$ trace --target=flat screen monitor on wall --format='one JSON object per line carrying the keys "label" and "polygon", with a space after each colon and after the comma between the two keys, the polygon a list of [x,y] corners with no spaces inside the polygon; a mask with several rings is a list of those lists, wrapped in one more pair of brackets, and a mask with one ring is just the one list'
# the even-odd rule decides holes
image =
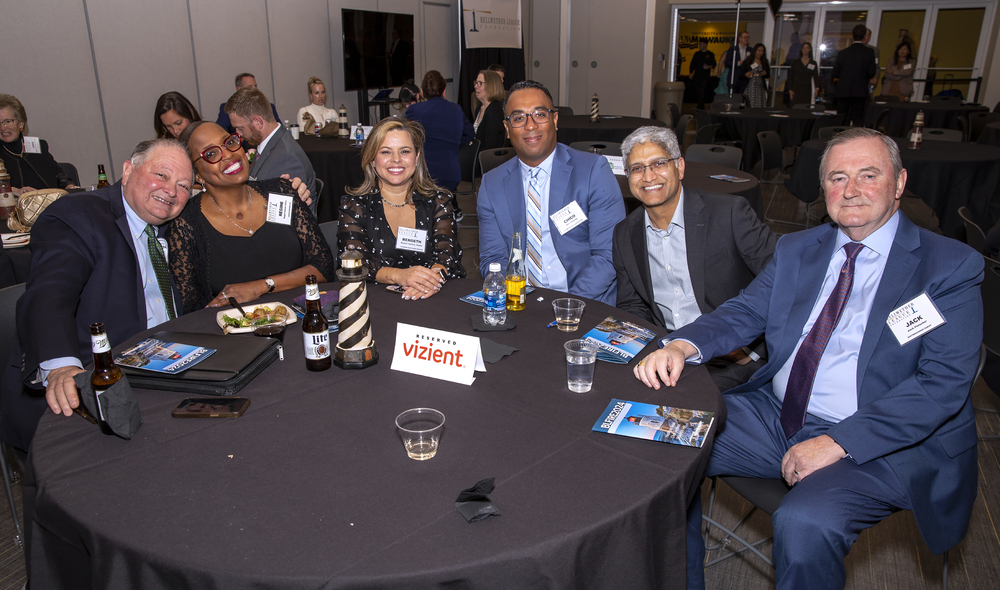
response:
{"label": "flat screen monitor on wall", "polygon": [[405,82],[414,79],[414,19],[414,15],[349,9],[342,9],[345,85],[347,91],[401,86]]}

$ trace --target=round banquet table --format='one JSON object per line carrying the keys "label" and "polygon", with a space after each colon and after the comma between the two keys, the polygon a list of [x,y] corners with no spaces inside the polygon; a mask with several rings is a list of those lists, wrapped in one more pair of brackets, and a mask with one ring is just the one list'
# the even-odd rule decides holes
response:
{"label": "round banquet table", "polygon": [[[30,268],[31,251],[29,243],[5,246],[0,251],[0,288],[6,287],[26,281]],[[7,227],[6,220],[0,222],[3,234],[15,233]]]}
{"label": "round banquet table", "polygon": [[976,105],[964,105],[956,102],[940,101],[914,102],[893,102],[889,103],[869,102],[866,107],[864,120],[867,127],[873,127],[876,119],[880,112],[888,109],[889,113],[881,125],[886,131],[887,135],[894,137],[904,137],[912,127],[918,112],[923,110],[925,118],[925,127],[936,128],[961,129],[958,119],[959,115],[966,115],[971,112],[989,110],[985,107]]}
{"label": "round banquet table", "polygon": [[[964,226],[957,210],[962,206],[968,206],[976,222],[982,227],[992,227],[1000,217],[1000,147],[968,143],[925,140],[920,150],[907,149],[905,139],[896,139],[907,174],[906,188],[930,206],[939,218],[941,229],[945,235],[958,238],[964,234]],[[810,140],[802,145],[788,182],[789,190],[801,198],[820,195],[819,160],[825,145],[825,140]]]}
{"label": "round banquet table", "polygon": [[300,135],[298,142],[310,160],[317,178],[323,180],[325,192],[318,206],[317,217],[320,223],[339,219],[339,207],[341,195],[346,194],[345,186],[355,186],[363,182],[364,178],[361,166],[361,148],[351,147],[355,140]]}
{"label": "round banquet table", "polygon": [[839,122],[838,115],[800,109],[756,108],[727,112],[708,110],[698,112],[701,120],[708,120],[710,124],[721,124],[720,137],[728,137],[742,141],[744,169],[749,170],[760,160],[760,150],[757,139],[757,133],[764,131],[776,131],[780,136],[783,147],[799,146],[805,141],[809,140],[816,125],[825,126],[833,125]]}
{"label": "round banquet table", "polygon": [[[656,392],[632,377],[632,366],[598,362],[593,390],[585,395],[568,392],[563,344],[611,315],[651,326],[600,302],[588,301],[580,331],[570,334],[544,328],[553,316],[550,301],[561,294],[542,288],[530,295],[526,311],[514,313],[516,330],[475,334],[521,349],[493,364],[470,387],[391,370],[397,320],[472,335],[470,316],[481,310],[458,299],[481,288],[477,280],[454,280],[428,301],[407,301],[369,283],[373,333],[381,357],[377,365],[361,371],[306,372],[299,322],[288,327],[284,361],[275,361],[238,394],[253,401],[238,419],[172,419],[169,413],[187,394],[136,389],[144,424],[131,441],[102,435],[88,421],[45,413],[28,457],[34,483],[26,483],[25,496],[34,506],[30,527],[32,587],[44,588],[352,588],[684,588],[686,506],[700,483],[712,440],[726,413],[722,398],[703,367],[689,367],[674,390]],[[703,450],[590,431],[612,397],[718,412]],[[447,418],[437,457],[423,462],[408,459],[396,432],[394,416],[414,406],[440,409]],[[455,510],[458,493],[487,477],[497,478],[491,498],[502,514],[471,525]],[[164,329],[216,333],[215,310],[202,310],[146,332],[141,337]],[[265,298],[289,302],[298,290]]]}
{"label": "round banquet table", "polygon": [[977,141],[980,144],[1000,147],[1000,121],[997,122],[989,123],[984,126]]}
{"label": "round banquet table", "polygon": [[[759,218],[763,221],[762,193],[758,179],[751,174],[716,164],[689,161],[685,159],[685,175],[682,181],[683,186],[708,192],[745,197]],[[627,176],[615,175],[616,179],[619,183],[625,202],[627,214],[642,206],[642,203],[631,194]],[[737,183],[709,178],[714,175],[729,175],[748,179],[748,182]]]}
{"label": "round banquet table", "polygon": [[559,142],[567,145],[579,141],[607,141],[620,143],[633,131],[640,127],[650,125],[662,127],[666,126],[661,120],[648,118],[625,116],[601,116],[598,123],[591,123],[589,115],[570,115],[558,117],[558,125],[557,138]]}

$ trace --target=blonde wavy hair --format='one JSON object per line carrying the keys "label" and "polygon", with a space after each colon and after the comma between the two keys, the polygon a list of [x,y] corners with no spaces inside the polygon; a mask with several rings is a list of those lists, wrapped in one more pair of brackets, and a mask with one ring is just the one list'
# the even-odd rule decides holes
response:
{"label": "blonde wavy hair", "polygon": [[[378,153],[391,131],[406,131],[410,136],[417,156],[414,174],[410,181],[410,194],[415,192],[426,198],[433,198],[436,193],[448,191],[436,185],[430,176],[425,162],[423,145],[425,136],[424,130],[420,123],[397,116],[391,116],[382,120],[374,126],[364,145],[361,156],[364,180],[359,186],[346,189],[349,195],[357,196],[380,191],[380,180],[377,174],[374,163]],[[408,195],[407,203],[412,202]]]}

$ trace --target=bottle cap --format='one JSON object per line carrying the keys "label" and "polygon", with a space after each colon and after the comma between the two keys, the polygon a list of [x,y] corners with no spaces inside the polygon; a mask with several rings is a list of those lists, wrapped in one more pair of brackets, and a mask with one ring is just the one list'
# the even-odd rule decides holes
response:
{"label": "bottle cap", "polygon": [[500,263],[494,262],[495,263],[490,263],[489,268],[489,272],[492,273],[496,272],[496,273],[500,272]]}

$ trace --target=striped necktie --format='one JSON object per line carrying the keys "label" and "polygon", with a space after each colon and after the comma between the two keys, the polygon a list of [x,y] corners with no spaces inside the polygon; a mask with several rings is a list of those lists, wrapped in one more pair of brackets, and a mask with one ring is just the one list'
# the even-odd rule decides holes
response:
{"label": "striped necktie", "polygon": [[542,241],[541,224],[543,219],[541,207],[539,168],[535,168],[530,171],[526,203],[527,241],[527,255],[525,259],[527,272],[527,281],[534,286],[544,286],[544,277],[541,252],[542,248]]}
{"label": "striped necktie", "polygon": [[173,303],[171,284],[169,273],[161,245],[156,236],[154,228],[148,223],[145,231],[147,235],[147,247],[165,305],[169,321],[175,319],[175,313]]}

